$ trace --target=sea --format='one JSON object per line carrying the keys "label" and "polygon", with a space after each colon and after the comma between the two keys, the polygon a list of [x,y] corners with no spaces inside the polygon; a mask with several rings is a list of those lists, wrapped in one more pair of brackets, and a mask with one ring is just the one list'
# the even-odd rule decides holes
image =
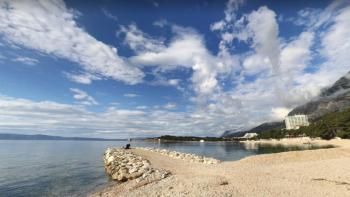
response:
{"label": "sea", "polygon": [[[121,147],[130,142],[124,141],[89,141],[21,140],[0,140],[0,197],[22,197],[61,196],[85,196],[89,193],[96,191],[115,182],[107,177],[105,173],[102,159],[104,151],[109,147]],[[233,161],[254,155],[273,153],[288,151],[324,148],[330,147],[318,147],[313,145],[307,144],[300,146],[288,146],[248,145],[236,142],[184,142],[132,141],[131,146],[160,148],[212,157],[225,161]]]}

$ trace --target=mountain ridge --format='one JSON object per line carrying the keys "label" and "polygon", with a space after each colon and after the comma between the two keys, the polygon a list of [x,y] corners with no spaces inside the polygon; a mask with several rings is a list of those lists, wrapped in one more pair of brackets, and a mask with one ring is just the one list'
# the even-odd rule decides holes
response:
{"label": "mountain ridge", "polygon": [[331,86],[321,91],[320,96],[315,100],[310,101],[293,109],[293,110],[287,114],[289,115],[304,114],[308,115],[309,119],[313,121],[328,113],[333,112],[338,112],[344,110],[350,106],[350,72],[349,72],[338,80]]}
{"label": "mountain ridge", "polygon": [[[340,112],[350,107],[350,71],[339,79],[329,87],[322,90],[320,94],[317,98],[302,105],[296,107],[287,114],[289,115],[304,114],[308,115],[309,119],[312,121],[314,121],[325,115],[329,113],[336,112]],[[257,133],[263,132],[265,130],[275,129],[279,129],[284,128],[284,121],[279,122],[268,122],[264,123],[245,131],[234,131],[228,130],[223,133],[221,137],[238,137],[242,136],[246,133],[252,132]]]}

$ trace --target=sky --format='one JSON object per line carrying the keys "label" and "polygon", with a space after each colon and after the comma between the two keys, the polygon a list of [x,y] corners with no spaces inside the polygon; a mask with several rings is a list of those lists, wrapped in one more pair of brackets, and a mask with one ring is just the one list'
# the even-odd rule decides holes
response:
{"label": "sky", "polygon": [[283,120],[290,110],[317,97],[322,89],[329,86],[350,70],[350,2],[346,0],[332,1],[321,0],[299,1],[246,0],[208,1],[191,0],[183,1],[150,0],[138,1],[118,1],[8,0],[0,0],[0,133],[11,133],[113,138],[146,137],[165,135],[219,136],[226,130],[238,131],[251,128],[263,122]]}

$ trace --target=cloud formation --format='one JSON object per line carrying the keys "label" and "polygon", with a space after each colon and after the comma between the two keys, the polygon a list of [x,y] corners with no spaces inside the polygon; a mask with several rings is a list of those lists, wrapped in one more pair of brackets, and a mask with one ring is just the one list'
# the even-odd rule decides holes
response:
{"label": "cloud formation", "polygon": [[[137,55],[130,58],[132,63],[142,65],[151,65],[156,66],[161,70],[173,70],[179,68],[187,68],[192,70],[193,72],[191,79],[193,85],[193,89],[196,95],[196,100],[199,102],[207,101],[210,96],[215,92],[220,91],[220,88],[217,77],[221,74],[230,73],[237,64],[234,58],[229,59],[232,61],[227,61],[223,58],[219,58],[215,56],[206,48],[204,39],[198,32],[191,28],[187,28],[175,25],[172,28],[174,36],[170,43],[156,47],[149,48],[149,49],[138,53]],[[151,42],[148,38],[146,42]],[[161,48],[161,51],[156,49]],[[169,81],[172,83],[176,81]]]}
{"label": "cloud formation", "polygon": [[[154,108],[142,104],[132,109],[111,107],[101,112],[90,112],[87,107],[99,104],[94,98],[82,90],[74,88],[70,89],[76,101],[75,105],[46,101],[41,102],[2,96],[0,98],[0,128],[7,131],[23,130],[29,132],[33,130],[44,133],[75,135],[121,137],[151,136],[167,134],[188,135],[219,135],[222,131],[230,129],[235,130],[247,129],[263,122],[281,120],[294,107],[317,97],[321,89],[330,85],[337,79],[349,71],[350,31],[350,5],[345,1],[335,1],[323,10],[315,9],[301,9],[295,19],[302,31],[290,37],[282,37],[277,13],[266,6],[240,15],[238,11],[245,2],[241,0],[229,0],[224,11],[222,19],[210,25],[210,29],[219,37],[217,52],[208,49],[204,35],[192,28],[161,21],[153,25],[161,27],[171,27],[170,39],[153,36],[139,29],[136,24],[121,25],[117,33],[124,41],[124,45],[129,47],[133,53],[130,57],[119,57],[116,48],[98,41],[77,25],[75,21],[77,14],[72,10],[68,9],[62,1],[34,1],[35,9],[29,9],[30,1],[1,1],[0,30],[6,41],[78,63],[82,69],[76,73],[64,72],[68,79],[79,83],[88,84],[95,80],[110,79],[122,81],[128,84],[141,83],[144,74],[141,69],[152,68],[150,72],[156,80],[151,85],[175,86],[183,93],[190,104],[185,111],[176,110],[181,102],[172,101]],[[189,70],[192,75],[186,80],[172,76],[168,77],[165,73],[180,70]],[[245,46],[246,51],[237,51],[233,45],[238,42]],[[123,97],[134,98],[140,96],[135,93],[125,93]],[[47,39],[47,43],[39,42]]]}
{"label": "cloud formation", "polygon": [[144,75],[142,71],[130,64],[123,58],[119,56],[116,48],[97,40],[77,24],[75,20],[78,16],[74,10],[68,9],[62,0],[34,1],[36,0],[20,1],[2,0],[0,3],[0,32],[5,40],[14,44],[39,51],[48,55],[51,55],[78,63],[81,67],[89,75],[85,75],[86,80],[75,80],[76,82],[83,81],[86,83],[103,78],[108,78],[122,81],[128,84],[135,84],[141,82]]}
{"label": "cloud formation", "polygon": [[127,93],[123,95],[124,97],[131,98],[139,97],[140,95],[133,93]]}
{"label": "cloud formation", "polygon": [[90,106],[93,105],[98,105],[99,103],[91,96],[86,93],[86,92],[76,88],[70,88],[70,90],[73,94],[74,99],[76,100],[78,104]]}
{"label": "cloud formation", "polygon": [[19,56],[13,59],[14,62],[19,62],[24,64],[31,65],[31,66],[34,65],[38,64],[39,62],[38,60],[33,58],[21,56]]}
{"label": "cloud formation", "polygon": [[211,117],[207,117],[206,114],[178,112],[173,112],[166,110],[154,110],[145,112],[143,107],[134,110],[111,107],[104,111],[99,113],[89,111],[81,105],[62,104],[49,101],[45,101],[37,102],[25,99],[18,99],[4,96],[0,96],[0,126],[3,132],[22,133],[41,133],[54,135],[75,136],[89,136],[117,138],[123,138],[145,136],[153,136],[176,133],[180,135],[205,135],[210,127],[210,131],[219,134],[217,130],[223,128],[220,121],[215,123]]}

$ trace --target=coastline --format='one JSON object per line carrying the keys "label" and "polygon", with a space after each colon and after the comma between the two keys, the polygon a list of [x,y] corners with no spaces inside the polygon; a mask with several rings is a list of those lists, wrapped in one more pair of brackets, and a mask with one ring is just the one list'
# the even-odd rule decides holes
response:
{"label": "coastline", "polygon": [[[281,153],[267,154],[252,156],[236,161],[227,161],[216,164],[210,165],[202,163],[193,163],[156,152],[143,149],[133,149],[131,152],[148,160],[154,168],[167,170],[171,172],[171,176],[164,179],[137,187],[134,180],[118,184],[113,185],[95,193],[89,196],[258,196],[345,196],[350,194],[350,164],[350,144],[350,140],[343,140],[335,139],[330,141],[318,140],[311,140],[306,142],[323,145],[332,145],[336,148],[285,152]],[[302,140],[290,139],[280,140],[247,141],[243,143],[297,144],[306,143]]]}
{"label": "coastline", "polygon": [[304,137],[300,137],[298,138],[292,138],[272,139],[268,139],[252,140],[240,141],[240,143],[247,144],[258,144],[275,145],[298,146],[306,144],[310,144],[318,146],[327,146],[342,147],[347,146],[347,143],[342,143],[345,141],[341,139],[324,140],[316,138]]}

